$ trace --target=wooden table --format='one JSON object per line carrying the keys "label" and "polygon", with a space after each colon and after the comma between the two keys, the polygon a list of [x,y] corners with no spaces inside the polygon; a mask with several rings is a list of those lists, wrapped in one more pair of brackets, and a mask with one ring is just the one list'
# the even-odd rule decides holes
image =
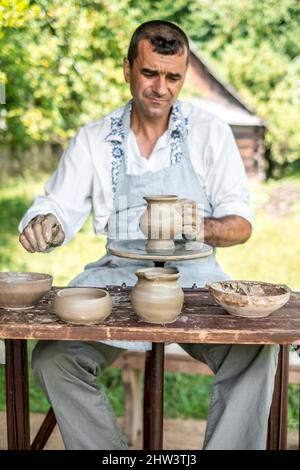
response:
{"label": "wooden table", "polygon": [[300,343],[300,293],[293,293],[289,302],[284,307],[268,317],[254,320],[239,318],[229,315],[213,301],[206,289],[184,289],[185,299],[183,310],[177,321],[168,325],[159,325],[142,322],[132,311],[130,300],[130,288],[112,287],[108,289],[113,299],[113,310],[111,316],[101,325],[80,326],[67,324],[57,318],[52,309],[51,300],[55,292],[55,288],[33,309],[21,311],[0,309],[0,337],[6,339],[6,377],[8,449],[30,449],[29,411],[26,339],[45,340],[86,340],[90,341],[104,339],[153,341],[153,350],[146,355],[144,414],[144,449],[162,449],[163,397],[164,343],[169,342],[248,344],[281,344],[281,353],[276,378],[269,424],[268,449],[285,449],[287,442],[287,398],[288,376],[288,345],[294,342]]}

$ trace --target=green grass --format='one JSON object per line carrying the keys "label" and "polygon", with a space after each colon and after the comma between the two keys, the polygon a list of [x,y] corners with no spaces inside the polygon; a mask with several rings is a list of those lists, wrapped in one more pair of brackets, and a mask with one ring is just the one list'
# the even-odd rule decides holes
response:
{"label": "green grass", "polygon": [[[300,290],[300,210],[300,201],[296,198],[290,198],[289,203],[290,209],[288,213],[267,210],[270,198],[274,197],[283,186],[299,187],[300,179],[291,178],[285,180],[252,186],[252,205],[255,215],[253,237],[244,245],[218,250],[218,258],[223,268],[232,278],[259,280],[288,284],[293,290]],[[105,237],[94,235],[90,218],[74,240],[65,247],[61,247],[49,254],[30,254],[25,252],[18,242],[18,222],[36,194],[42,194],[42,183],[29,179],[24,180],[10,179],[0,190],[0,212],[1,216],[0,235],[0,271],[21,270],[52,273],[55,285],[67,285],[73,277],[81,271],[88,262],[94,261],[104,254]],[[210,398],[211,378],[185,374],[178,374],[167,372],[165,378],[165,413],[166,417],[197,418],[206,418]],[[120,370],[111,368],[104,372],[101,381],[106,390],[118,416],[123,415],[123,391],[120,378]],[[49,405],[30,373],[30,404],[32,412],[46,412]],[[289,426],[296,427],[298,420],[298,394],[297,387],[289,386]],[[4,392],[5,388],[4,375],[4,367],[0,365],[0,410],[5,408]],[[33,342],[29,342],[32,349]]]}
{"label": "green grass", "polygon": [[[280,187],[291,185],[293,189],[295,181],[289,179],[279,182],[271,182],[267,184],[253,185],[251,193],[252,208],[254,215],[253,233],[250,239],[243,245],[218,249],[217,254],[218,259],[224,270],[234,279],[244,279],[287,284],[292,290],[300,290],[300,212],[299,208],[300,200],[290,200],[290,212],[286,214],[276,210],[269,211],[265,209],[271,196],[275,197]],[[300,183],[300,178],[296,184]]]}
{"label": "green grass", "polygon": [[43,184],[30,180],[10,180],[6,186],[1,188],[0,193],[0,212],[1,216],[0,237],[0,265],[1,271],[10,270],[41,272],[51,273],[54,278],[54,285],[67,285],[74,276],[82,271],[86,264],[103,256],[105,249],[105,237],[101,236],[95,236],[92,227],[91,217],[73,241],[67,245],[59,248],[48,254],[37,253],[33,254],[27,253],[21,246],[18,241],[18,224],[26,209],[31,205],[34,195],[43,193]]}

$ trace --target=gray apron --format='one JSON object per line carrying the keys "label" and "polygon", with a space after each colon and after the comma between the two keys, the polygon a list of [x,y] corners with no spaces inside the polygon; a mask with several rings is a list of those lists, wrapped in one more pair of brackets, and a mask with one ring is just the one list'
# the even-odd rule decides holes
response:
{"label": "gray apron", "polygon": [[[110,216],[108,223],[108,244],[111,240],[122,239],[141,239],[145,238],[139,227],[139,219],[146,208],[146,203],[142,196],[154,194],[160,195],[175,194],[182,198],[192,199],[201,205],[205,217],[212,217],[213,211],[206,194],[197,176],[190,159],[187,140],[181,132],[180,136],[181,156],[180,161],[171,162],[170,166],[157,172],[147,172],[141,175],[130,175],[126,173],[127,165],[126,151],[128,134],[130,127],[130,112],[131,108],[130,103],[125,108],[122,119],[125,138],[122,143],[114,142],[114,150],[118,150],[117,154],[122,156],[118,173],[118,178],[114,195],[114,211]],[[69,285],[74,286],[83,286],[104,287],[108,285],[121,285],[125,283],[129,286],[133,286],[137,283],[136,271],[142,267],[153,267],[153,262],[131,260],[117,257],[108,253],[97,262],[86,265],[84,272],[78,275]],[[216,260],[214,251],[209,257],[179,262],[166,262],[165,267],[177,267],[180,273],[180,283],[182,287],[190,287],[194,284],[201,288],[208,282],[228,279],[227,275],[222,271]],[[127,349],[142,350],[151,349],[151,343],[144,342],[108,341],[100,341],[109,345]]]}

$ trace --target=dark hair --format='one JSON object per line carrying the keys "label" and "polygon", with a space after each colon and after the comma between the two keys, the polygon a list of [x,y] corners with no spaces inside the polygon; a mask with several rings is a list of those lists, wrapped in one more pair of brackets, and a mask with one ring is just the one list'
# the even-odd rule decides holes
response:
{"label": "dark hair", "polygon": [[141,40],[146,38],[153,46],[153,50],[159,54],[168,55],[183,54],[186,50],[189,54],[189,43],[186,34],[177,26],[171,22],[159,20],[152,20],[142,24],[137,28],[133,34],[129,45],[127,57],[131,66],[138,54],[138,45]]}

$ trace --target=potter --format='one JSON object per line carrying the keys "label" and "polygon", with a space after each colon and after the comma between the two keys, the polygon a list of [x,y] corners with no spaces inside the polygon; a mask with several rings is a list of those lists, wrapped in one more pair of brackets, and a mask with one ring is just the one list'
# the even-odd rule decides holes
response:
{"label": "potter", "polygon": [[[57,170],[46,183],[44,196],[38,196],[20,223],[20,243],[30,252],[48,251],[52,247],[70,241],[82,226],[92,209],[94,227],[97,234],[106,233],[109,241],[113,236],[112,229],[122,237],[128,233],[128,226],[135,227],[139,238],[146,238],[139,226],[139,220],[146,207],[143,197],[149,195],[173,195],[193,201],[195,205],[203,208],[204,241],[214,247],[213,254],[203,259],[167,263],[166,268],[178,268],[181,287],[202,286],[209,282],[228,279],[216,260],[215,248],[243,243],[251,236],[251,216],[249,208],[247,181],[243,165],[230,128],[215,116],[189,103],[178,100],[188,67],[189,45],[185,33],[174,24],[162,21],[151,21],[140,26],[133,34],[123,66],[124,77],[130,88],[132,100],[122,107],[80,129],[65,152]],[[152,344],[126,341],[122,342],[42,341],[37,344],[33,353],[33,367],[35,376],[52,404],[66,449],[125,449],[126,445],[104,393],[96,383],[97,375],[119,355],[122,348],[150,349]],[[265,449],[268,417],[272,396],[277,354],[277,348],[272,346],[199,344],[180,345],[192,356],[206,362],[216,375],[214,385],[204,444],[204,449]],[[98,287],[102,288],[108,285],[136,285],[136,270],[154,267],[153,263],[119,258],[108,253],[98,261],[90,264],[71,282],[71,286]],[[192,219],[191,228],[198,234],[197,223]],[[188,233],[183,219],[182,232]]]}

